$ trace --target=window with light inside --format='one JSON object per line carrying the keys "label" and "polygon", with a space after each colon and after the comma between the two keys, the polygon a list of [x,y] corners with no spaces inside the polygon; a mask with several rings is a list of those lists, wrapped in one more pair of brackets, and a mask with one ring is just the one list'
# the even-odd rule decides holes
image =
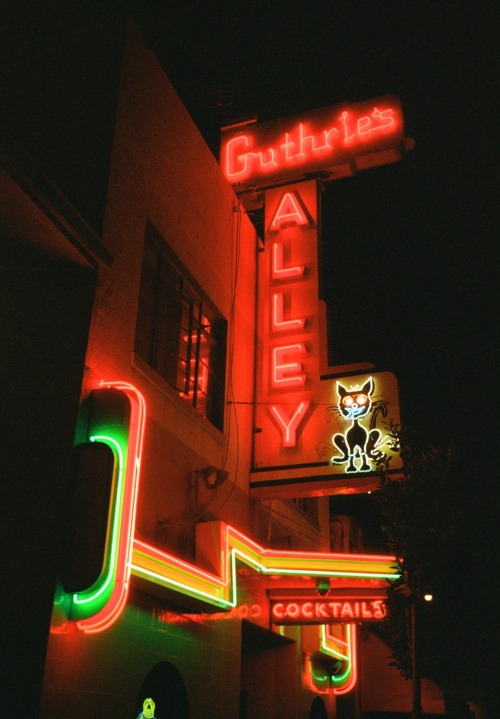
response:
{"label": "window with light inside", "polygon": [[200,415],[222,430],[226,339],[227,327],[226,322],[216,310],[152,224],[148,222],[145,237],[135,341],[135,352],[173,388],[183,400],[191,404]]}

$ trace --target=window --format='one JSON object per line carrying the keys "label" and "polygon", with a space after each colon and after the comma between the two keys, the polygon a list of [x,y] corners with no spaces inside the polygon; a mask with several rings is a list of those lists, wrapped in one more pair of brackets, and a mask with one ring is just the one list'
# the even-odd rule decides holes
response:
{"label": "window", "polygon": [[319,529],[318,506],[317,498],[313,497],[308,497],[306,498],[293,498],[292,500],[296,507],[300,509],[304,515],[306,515],[309,520],[314,525]]}
{"label": "window", "polygon": [[205,297],[187,271],[171,251],[156,229],[149,222],[146,229],[136,330],[135,351],[143,359],[186,401],[200,414],[222,431],[224,388],[226,336],[227,329],[225,321]]}

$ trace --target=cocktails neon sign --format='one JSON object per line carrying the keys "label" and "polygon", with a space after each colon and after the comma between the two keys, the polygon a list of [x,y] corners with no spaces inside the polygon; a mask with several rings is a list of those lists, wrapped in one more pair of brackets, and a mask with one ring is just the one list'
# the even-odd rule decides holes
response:
{"label": "cocktails neon sign", "polygon": [[[116,490],[113,494],[109,530],[113,537],[107,544],[104,565],[111,569],[99,577],[94,585],[77,593],[66,593],[61,586],[57,591],[52,633],[65,633],[69,621],[84,633],[93,634],[107,630],[118,620],[127,603],[131,575],[138,579],[202,601],[221,610],[229,610],[237,607],[238,560],[265,577],[339,577],[355,581],[366,580],[378,582],[395,579],[394,558],[387,556],[290,551],[266,549],[234,528],[219,522],[198,524],[200,535],[200,561],[213,567],[211,572],[143,541],[135,535],[135,519],[142,451],[146,420],[146,406],[141,393],[127,382],[103,382],[97,393],[114,391],[130,402],[130,422],[123,425],[106,412],[91,418],[92,441],[105,443],[111,448],[115,457]],[[342,659],[346,666],[345,675],[333,678],[335,693],[344,693],[353,687],[356,680],[355,627],[341,616],[337,622],[340,637],[322,631],[321,651]],[[213,551],[213,557],[204,559],[204,553]]]}
{"label": "cocktails neon sign", "polygon": [[146,419],[146,407],[141,392],[126,382],[104,382],[96,394],[113,391],[118,395],[123,395],[130,404],[130,423],[123,425],[108,414],[92,416],[91,421],[93,432],[92,441],[103,442],[109,445],[115,456],[117,490],[113,494],[110,516],[110,531],[113,537],[106,545],[105,566],[111,567],[109,572],[103,573],[92,587],[77,593],[65,594],[63,590],[58,592],[56,604],[70,620],[75,621],[78,628],[87,633],[95,633],[105,630],[117,620],[126,603],[131,573],[149,582],[175,589],[179,592],[226,610],[237,606],[237,581],[236,560],[243,562],[263,575],[316,576],[382,580],[395,578],[394,558],[386,556],[273,550],[264,548],[236,529],[222,523],[203,523],[198,527],[200,534],[200,551],[213,549],[218,567],[212,572],[204,570],[141,540],[134,535],[140,466]]}
{"label": "cocktails neon sign", "polygon": [[271,617],[274,624],[323,624],[345,622],[381,621],[386,617],[387,613],[386,605],[383,599],[364,600],[348,599],[333,599],[309,598],[303,599],[271,601]]}
{"label": "cocktails neon sign", "polygon": [[309,172],[323,172],[334,177],[352,174],[359,169],[398,160],[403,154],[403,119],[398,97],[384,96],[372,100],[319,109],[303,115],[270,122],[227,127],[222,132],[221,165],[226,178],[238,189],[249,187],[264,187],[279,180],[299,179]]}

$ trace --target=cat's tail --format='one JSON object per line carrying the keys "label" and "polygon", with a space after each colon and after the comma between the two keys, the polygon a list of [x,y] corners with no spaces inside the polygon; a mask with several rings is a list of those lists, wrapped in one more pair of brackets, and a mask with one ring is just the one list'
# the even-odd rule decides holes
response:
{"label": "cat's tail", "polygon": [[333,434],[332,440],[335,446],[342,454],[340,457],[332,457],[331,461],[335,464],[343,464],[349,460],[349,452],[346,441],[344,435],[340,433]]}
{"label": "cat's tail", "polygon": [[386,457],[385,453],[378,447],[381,437],[381,432],[378,428],[374,428],[369,431],[366,449],[366,455],[371,461],[378,462],[382,460]]}

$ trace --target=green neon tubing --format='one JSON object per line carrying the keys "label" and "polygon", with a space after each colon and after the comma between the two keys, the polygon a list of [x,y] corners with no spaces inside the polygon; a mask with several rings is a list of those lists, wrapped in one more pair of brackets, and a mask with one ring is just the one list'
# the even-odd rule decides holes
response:
{"label": "green neon tubing", "polygon": [[84,591],[73,594],[70,615],[71,620],[80,620],[96,614],[108,601],[113,590],[117,567],[117,556],[118,540],[120,531],[124,488],[123,484],[124,468],[123,451],[118,441],[106,435],[94,435],[90,437],[90,442],[101,442],[107,444],[112,449],[115,459],[115,478],[113,484],[113,492],[111,524],[111,529],[106,546],[106,556],[104,564],[104,569],[97,581],[90,587]]}
{"label": "green neon tubing", "polygon": [[345,682],[349,677],[351,672],[350,661],[349,659],[346,663],[347,664],[346,671],[341,675],[333,675],[332,674],[331,679],[335,685],[336,682],[337,684]]}

